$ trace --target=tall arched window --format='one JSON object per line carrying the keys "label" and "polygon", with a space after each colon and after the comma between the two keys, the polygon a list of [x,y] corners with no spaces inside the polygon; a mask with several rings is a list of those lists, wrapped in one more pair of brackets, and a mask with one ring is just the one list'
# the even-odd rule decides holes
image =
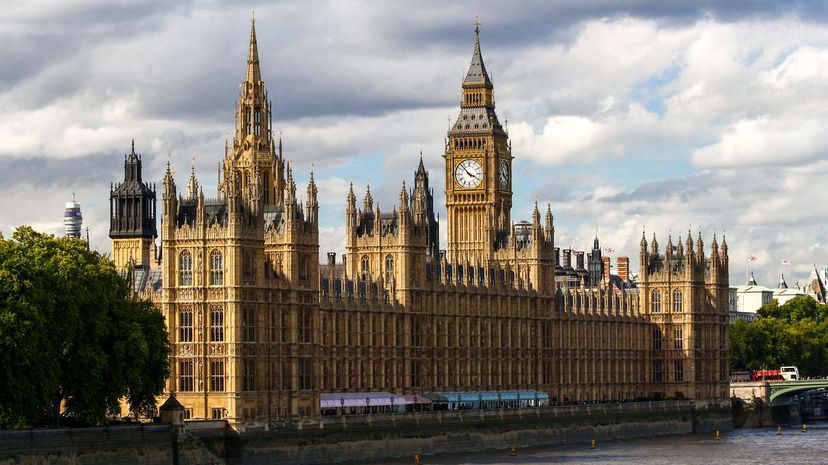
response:
{"label": "tall arched window", "polygon": [[182,286],[192,286],[193,279],[192,260],[192,256],[189,251],[185,251],[180,254],[179,259],[179,284]]}
{"label": "tall arched window", "polygon": [[652,305],[652,313],[660,313],[661,311],[660,292],[658,291],[652,291],[652,297],[651,301]]}
{"label": "tall arched window", "polygon": [[388,255],[385,260],[385,281],[389,283],[393,280],[394,274],[394,260],[392,256]]}
{"label": "tall arched window", "polygon": [[679,290],[675,290],[673,294],[673,312],[682,312],[682,292]]}
{"label": "tall arched window", "polygon": [[223,285],[223,257],[220,251],[215,250],[211,252],[210,261],[210,285]]}
{"label": "tall arched window", "polygon": [[369,259],[367,255],[364,255],[361,260],[361,271],[363,278],[366,278],[369,272],[369,268],[370,264]]}

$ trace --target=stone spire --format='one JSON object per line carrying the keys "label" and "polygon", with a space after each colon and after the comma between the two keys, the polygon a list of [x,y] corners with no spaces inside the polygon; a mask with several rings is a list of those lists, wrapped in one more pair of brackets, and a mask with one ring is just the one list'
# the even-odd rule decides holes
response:
{"label": "stone spire", "polygon": [[356,200],[355,195],[353,189],[353,182],[349,183],[349,190],[347,196],[347,203],[349,210],[355,210],[355,204]]}
{"label": "stone spire", "polygon": [[533,226],[540,228],[540,214],[537,201],[536,200],[532,214],[532,220]]}
{"label": "stone spire", "polygon": [[251,14],[251,25],[249,45],[249,51],[247,63],[246,81],[253,83],[261,82],[261,76],[259,59],[257,45],[257,41],[255,29],[255,15]]}
{"label": "stone spire", "polygon": [[405,212],[409,210],[409,204],[410,200],[405,181],[403,179],[400,195],[399,201],[400,213]]}
{"label": "stone spire", "polygon": [[166,166],[165,177],[164,175],[163,184],[164,190],[163,194],[163,198],[174,198],[176,189],[175,184],[170,165],[170,161],[168,159]]}
{"label": "stone spire", "polygon": [[372,210],[373,206],[373,200],[372,195],[370,189],[370,185],[368,185],[364,199],[364,211],[367,212]]}
{"label": "stone spire", "polygon": [[188,196],[190,199],[194,199],[198,197],[199,186],[196,178],[195,169],[195,157],[193,157],[191,168],[191,173],[188,184]]}
{"label": "stone spire", "polygon": [[306,217],[307,221],[316,222],[318,218],[318,191],[314,177],[314,172],[311,170],[307,190],[307,194]]}
{"label": "stone spire", "polygon": [[475,18],[475,45],[469,69],[464,80],[464,84],[483,84],[487,87],[492,87],[492,83],[487,72],[483,61],[480,44],[480,23],[479,18]]}

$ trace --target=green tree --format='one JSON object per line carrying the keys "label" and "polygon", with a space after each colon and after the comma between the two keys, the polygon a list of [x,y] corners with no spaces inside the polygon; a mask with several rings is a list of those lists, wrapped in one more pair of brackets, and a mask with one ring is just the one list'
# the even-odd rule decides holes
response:
{"label": "green tree", "polygon": [[731,352],[731,368],[735,371],[760,369],[765,368],[771,369],[787,365],[796,365],[803,376],[818,376],[828,374],[828,305],[820,304],[808,296],[799,296],[780,306],[775,300],[761,308],[758,312],[760,318],[751,324],[741,320],[732,324],[730,330]]}
{"label": "green tree", "polygon": [[27,227],[20,227],[11,240],[0,240],[0,425],[23,426],[59,423],[61,413],[88,424],[103,422],[107,413],[118,410],[120,398],[126,398],[134,408],[142,409],[154,406],[154,396],[160,393],[169,371],[168,358],[170,350],[163,316],[149,302],[132,299],[123,275],[117,273],[111,261],[96,252],[89,251],[83,241],[38,233]]}

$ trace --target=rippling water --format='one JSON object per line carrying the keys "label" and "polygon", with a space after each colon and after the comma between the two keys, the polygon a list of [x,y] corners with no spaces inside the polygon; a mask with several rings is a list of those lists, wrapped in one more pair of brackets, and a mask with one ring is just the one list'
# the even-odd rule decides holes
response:
{"label": "rippling water", "polygon": [[[421,461],[421,465],[497,465],[518,464],[522,465],[561,464],[634,464],[638,465],[665,464],[696,464],[700,465],[719,464],[737,465],[746,464],[828,464],[828,422],[808,424],[808,431],[803,433],[796,427],[786,427],[778,435],[775,429],[742,429],[723,434],[720,441],[713,440],[713,435],[687,435],[613,442],[599,442],[596,449],[590,449],[588,443],[583,446],[543,447],[517,450],[517,456],[510,456],[508,451],[495,451],[467,454],[424,456]],[[413,457],[405,460],[385,461],[389,465],[414,464]]]}

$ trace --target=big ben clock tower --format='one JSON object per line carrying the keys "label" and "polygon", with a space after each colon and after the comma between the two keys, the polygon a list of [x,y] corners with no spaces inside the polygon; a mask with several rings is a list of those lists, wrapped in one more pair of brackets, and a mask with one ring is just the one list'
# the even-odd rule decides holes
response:
{"label": "big ben clock tower", "polygon": [[499,232],[507,233],[509,227],[512,202],[512,158],[507,134],[497,119],[493,95],[493,85],[486,70],[480,48],[479,21],[475,20],[475,46],[470,66],[462,85],[461,109],[456,121],[449,131],[444,155],[446,171],[446,202],[448,217],[448,256],[451,261],[469,260],[484,263],[492,259],[494,243]]}

